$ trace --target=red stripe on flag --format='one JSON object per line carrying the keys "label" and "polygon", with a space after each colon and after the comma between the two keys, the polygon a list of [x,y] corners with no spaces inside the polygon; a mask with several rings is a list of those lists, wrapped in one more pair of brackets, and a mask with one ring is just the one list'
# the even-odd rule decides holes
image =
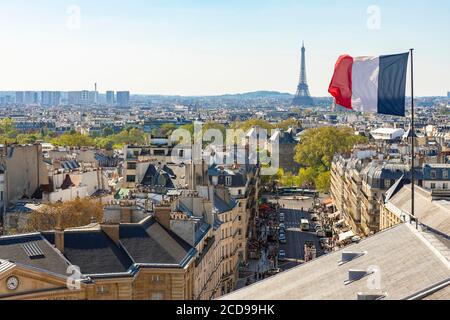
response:
{"label": "red stripe on flag", "polygon": [[335,99],[336,103],[348,109],[352,109],[352,69],[354,60],[351,56],[347,55],[341,55],[336,64],[334,74],[331,83],[329,87],[329,92]]}

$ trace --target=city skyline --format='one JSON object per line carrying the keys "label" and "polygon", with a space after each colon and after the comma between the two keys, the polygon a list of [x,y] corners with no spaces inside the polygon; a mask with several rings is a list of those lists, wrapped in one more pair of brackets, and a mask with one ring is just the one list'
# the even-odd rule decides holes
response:
{"label": "city skyline", "polygon": [[244,4],[233,1],[225,3],[192,2],[133,1],[125,5],[115,1],[92,3],[85,1],[55,3],[49,0],[36,3],[23,0],[10,4],[0,2],[0,30],[14,30],[14,34],[3,31],[2,38],[9,47],[0,63],[3,76],[0,82],[0,88],[5,91],[28,90],[38,91],[53,90],[64,91],[89,89],[97,81],[100,92],[125,89],[137,94],[151,94],[193,96],[205,96],[269,90],[294,94],[298,82],[301,43],[304,39],[307,52],[308,81],[313,96],[326,96],[335,61],[340,54],[373,55],[406,52],[411,46],[416,48],[416,92],[418,96],[444,96],[448,90],[450,62],[447,58],[450,52],[450,44],[444,41],[450,23],[446,17],[450,4],[441,0],[438,5],[430,6],[423,0],[414,3],[379,1],[375,4],[366,0],[356,4],[341,0],[338,5],[326,0],[313,4],[302,1],[265,2],[248,1]]}

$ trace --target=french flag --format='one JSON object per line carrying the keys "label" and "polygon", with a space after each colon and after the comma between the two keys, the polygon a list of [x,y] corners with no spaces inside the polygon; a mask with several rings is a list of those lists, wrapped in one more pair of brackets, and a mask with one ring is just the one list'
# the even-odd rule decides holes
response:
{"label": "french flag", "polygon": [[409,52],[404,54],[388,55],[373,57],[353,57],[346,55],[339,57],[335,67],[334,75],[329,88],[329,92],[335,99],[336,103],[346,108],[357,111],[368,112],[405,117],[405,99],[406,81]]}

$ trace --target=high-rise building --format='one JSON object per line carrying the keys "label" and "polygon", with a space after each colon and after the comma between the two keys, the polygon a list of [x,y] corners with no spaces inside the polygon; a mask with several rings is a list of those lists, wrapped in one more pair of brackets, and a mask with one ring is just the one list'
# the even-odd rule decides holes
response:
{"label": "high-rise building", "polygon": [[41,94],[41,105],[44,106],[50,107],[51,106],[56,106],[60,105],[61,101],[61,92],[57,91],[42,91]]}
{"label": "high-rise building", "polygon": [[118,91],[117,94],[117,105],[120,107],[129,107],[130,97],[130,92],[128,91]]}
{"label": "high-rise building", "polygon": [[82,91],[72,91],[68,92],[68,100],[69,104],[73,105],[86,106],[96,104],[97,99],[97,95],[98,95],[96,91],[92,91],[84,90]]}
{"label": "high-rise building", "polygon": [[18,104],[23,104],[24,102],[24,92],[22,91],[17,91],[15,94],[15,102]]}
{"label": "high-rise building", "polygon": [[25,91],[24,96],[24,103],[28,105],[33,105],[38,103],[38,93],[34,91]]}
{"label": "high-rise building", "polygon": [[109,106],[111,106],[115,104],[115,92],[113,91],[107,91],[106,94],[106,104]]}

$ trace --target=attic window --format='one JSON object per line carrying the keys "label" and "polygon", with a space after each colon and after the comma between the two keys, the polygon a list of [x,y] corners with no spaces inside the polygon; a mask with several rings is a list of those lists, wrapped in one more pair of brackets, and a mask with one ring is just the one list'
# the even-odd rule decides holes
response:
{"label": "attic window", "polygon": [[38,245],[39,244],[33,243],[28,243],[30,244],[25,244],[21,245],[22,248],[30,259],[40,259],[45,257],[44,253],[43,252]]}
{"label": "attic window", "polygon": [[226,179],[226,186],[231,186],[232,184],[232,177],[231,176],[227,176]]}
{"label": "attic window", "polygon": [[347,263],[352,261],[363,256],[367,254],[367,252],[343,252],[342,255],[342,259],[340,263],[339,261],[339,266],[340,266]]}
{"label": "attic window", "polygon": [[349,270],[349,279],[345,281],[344,285],[348,285],[352,283],[360,280],[374,273],[373,271],[361,270]]}

